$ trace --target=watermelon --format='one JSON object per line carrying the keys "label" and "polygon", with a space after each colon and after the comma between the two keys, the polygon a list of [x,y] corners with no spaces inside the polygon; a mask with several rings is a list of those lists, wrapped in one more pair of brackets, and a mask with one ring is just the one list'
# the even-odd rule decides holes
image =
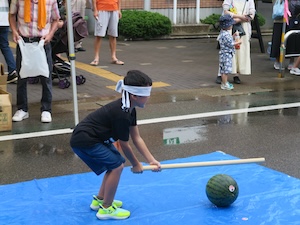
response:
{"label": "watermelon", "polygon": [[231,205],[237,198],[239,193],[239,189],[237,183],[231,176],[224,174],[217,174],[209,179],[206,186],[206,194],[209,200],[214,204],[219,207],[227,207]]}

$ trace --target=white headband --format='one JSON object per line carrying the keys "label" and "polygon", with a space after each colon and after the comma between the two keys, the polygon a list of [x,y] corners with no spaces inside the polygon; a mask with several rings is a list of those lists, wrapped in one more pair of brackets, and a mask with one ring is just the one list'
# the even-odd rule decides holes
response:
{"label": "white headband", "polygon": [[141,86],[134,86],[124,85],[124,81],[123,80],[119,80],[117,83],[115,90],[120,93],[124,90],[122,94],[122,109],[129,109],[130,107],[129,94],[127,93],[130,93],[137,96],[150,96],[151,91],[152,87],[150,86],[143,87]]}

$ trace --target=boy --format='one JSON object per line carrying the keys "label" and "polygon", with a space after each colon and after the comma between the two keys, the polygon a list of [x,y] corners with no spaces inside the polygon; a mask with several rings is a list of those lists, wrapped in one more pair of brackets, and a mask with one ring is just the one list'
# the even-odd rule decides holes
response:
{"label": "boy", "polygon": [[219,35],[217,39],[218,40],[220,45],[219,58],[219,68],[222,80],[221,85],[221,89],[224,90],[231,90],[234,88],[232,84],[227,81],[228,77],[228,76],[232,71],[232,61],[233,55],[235,52],[234,46],[241,44],[241,40],[235,41],[232,39],[238,35],[236,33],[232,35],[229,33],[232,28],[232,26],[235,22],[233,18],[230,15],[226,14],[220,17],[219,22],[221,30]]}
{"label": "boy", "polygon": [[150,96],[152,81],[147,75],[137,70],[132,70],[127,73],[124,79],[119,81],[116,86],[116,91],[122,92],[122,98],[112,102],[98,109],[89,115],[75,127],[70,143],[73,151],[98,175],[106,171],[103,181],[97,196],[95,196],[90,206],[93,210],[98,211],[96,215],[98,219],[127,219],[130,215],[130,211],[119,208],[123,205],[121,201],[114,200],[115,195],[119,181],[124,165],[125,160],[113,145],[114,142],[118,140],[121,147],[126,157],[133,166],[132,171],[135,173],[143,173],[142,165],[135,156],[129,143],[129,136],[131,137],[134,144],[138,151],[142,154],[149,164],[158,166],[152,171],[160,171],[160,163],[153,157],[139,133],[136,116],[136,107],[144,108],[145,105]]}

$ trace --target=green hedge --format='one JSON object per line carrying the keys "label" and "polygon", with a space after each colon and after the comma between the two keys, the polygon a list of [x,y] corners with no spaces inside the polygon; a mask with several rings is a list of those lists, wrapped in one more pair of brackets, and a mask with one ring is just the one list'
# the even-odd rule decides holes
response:
{"label": "green hedge", "polygon": [[[203,19],[200,19],[200,22],[204,24],[208,24],[212,25],[215,30],[220,30],[219,25],[219,19],[221,15],[222,14],[211,14],[211,15]],[[256,13],[256,15],[258,19],[259,26],[263,26],[264,25],[266,21],[262,14],[260,13]],[[252,25],[254,29],[255,27],[255,25],[252,20]]]}
{"label": "green hedge", "polygon": [[119,22],[119,32],[120,36],[122,36],[127,39],[148,39],[155,38],[161,36],[168,35],[171,33],[172,27],[171,22],[169,18],[158,13],[150,12],[146,11],[130,10],[122,10],[122,17]]}
{"label": "green hedge", "polygon": [[215,30],[219,30],[219,19],[221,15],[222,14],[213,14],[215,13],[212,14],[209,16],[203,19],[200,19],[200,22],[204,24],[207,24],[212,25]]}

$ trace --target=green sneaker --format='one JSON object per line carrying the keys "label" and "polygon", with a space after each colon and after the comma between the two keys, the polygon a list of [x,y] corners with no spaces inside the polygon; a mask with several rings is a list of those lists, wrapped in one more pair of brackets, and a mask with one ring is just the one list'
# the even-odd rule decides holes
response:
{"label": "green sneaker", "polygon": [[[103,204],[103,200],[98,199],[97,196],[93,195],[93,200],[90,206],[91,209],[95,211],[98,211],[99,210],[99,206],[101,203],[101,205]],[[114,200],[113,203],[113,205],[117,207],[117,208],[121,208],[122,206],[122,201]]]}
{"label": "green sneaker", "polygon": [[96,215],[97,218],[101,220],[112,219],[118,219],[116,220],[123,219],[127,219],[130,215],[130,211],[124,209],[118,208],[114,206],[111,206],[107,208],[105,208],[101,205],[98,206],[100,207]]}

